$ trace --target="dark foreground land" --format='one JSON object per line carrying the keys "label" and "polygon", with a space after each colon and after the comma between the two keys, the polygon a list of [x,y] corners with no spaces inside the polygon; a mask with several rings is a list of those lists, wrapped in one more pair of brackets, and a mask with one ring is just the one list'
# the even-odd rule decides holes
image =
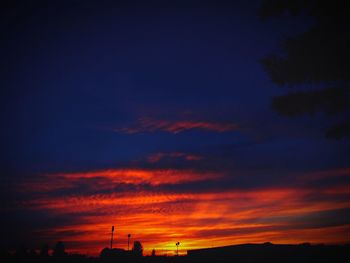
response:
{"label": "dark foreground land", "polygon": [[141,256],[119,249],[104,249],[99,257],[90,257],[75,254],[73,255],[67,254],[44,256],[29,252],[12,254],[7,252],[2,252],[0,262],[22,262],[57,263],[61,262],[66,263],[91,263],[133,262],[158,263],[167,262],[171,263],[192,262],[226,262],[249,263],[258,263],[262,262],[271,263],[278,263],[282,262],[291,263],[309,263],[313,262],[318,263],[350,263],[350,245],[312,245],[308,244],[296,245],[275,245],[268,243],[264,244],[248,244],[213,248],[193,250],[189,251],[187,256],[175,256],[171,257],[159,256]]}

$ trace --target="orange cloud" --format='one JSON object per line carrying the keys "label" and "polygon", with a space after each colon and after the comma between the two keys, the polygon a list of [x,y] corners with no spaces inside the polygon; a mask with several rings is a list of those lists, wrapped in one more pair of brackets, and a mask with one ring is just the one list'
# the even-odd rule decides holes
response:
{"label": "orange cloud", "polygon": [[[339,218],[326,219],[334,213],[340,213],[345,209],[350,209],[350,199],[343,198],[335,199],[327,197],[348,194],[350,186],[341,185],[324,188],[271,187],[256,189],[214,189],[204,192],[188,191],[184,193],[173,188],[161,188],[162,184],[175,186],[192,182],[198,183],[206,181],[225,180],[225,173],[170,169],[166,170],[156,169],[134,169],[111,169],[72,173],[49,174],[34,182],[27,182],[23,190],[42,193],[22,203],[22,206],[32,210],[45,211],[55,218],[70,218],[70,222],[36,233],[51,239],[62,239],[71,250],[91,254],[98,254],[103,247],[108,246],[111,225],[115,225],[115,247],[127,248],[127,234],[132,233],[132,240],[139,240],[144,244],[146,255],[154,248],[161,254],[174,254],[176,242],[181,241],[180,252],[185,253],[189,249],[253,242],[298,243],[304,242],[325,243],[347,242],[345,233],[350,233],[350,223]],[[73,187],[79,187],[80,184],[89,185],[89,191],[78,191]],[[117,186],[121,184],[134,185],[136,188],[126,188],[121,191]],[[143,189],[137,187],[144,184],[149,185]],[[103,191],[107,188],[113,191]],[[315,199],[309,196],[320,197]]]}
{"label": "orange cloud", "polygon": [[146,118],[141,118],[135,125],[128,127],[116,129],[113,130],[117,132],[130,134],[146,132],[164,131],[176,134],[184,131],[194,129],[198,129],[219,132],[227,132],[236,130],[240,127],[236,124],[232,123],[208,122],[209,121],[194,121],[190,120],[182,121],[174,121],[158,120]]}

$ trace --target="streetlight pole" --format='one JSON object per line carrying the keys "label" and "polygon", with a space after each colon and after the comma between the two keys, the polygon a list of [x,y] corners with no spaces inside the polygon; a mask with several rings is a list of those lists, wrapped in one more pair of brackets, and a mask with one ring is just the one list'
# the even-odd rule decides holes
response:
{"label": "streetlight pole", "polygon": [[176,253],[178,257],[178,247],[180,244],[180,242],[176,242],[177,249]]}
{"label": "streetlight pole", "polygon": [[114,226],[112,226],[111,237],[110,245],[110,249],[112,249],[113,243],[113,236],[114,230]]}
{"label": "streetlight pole", "polygon": [[128,234],[128,250],[129,252],[130,240],[131,234]]}

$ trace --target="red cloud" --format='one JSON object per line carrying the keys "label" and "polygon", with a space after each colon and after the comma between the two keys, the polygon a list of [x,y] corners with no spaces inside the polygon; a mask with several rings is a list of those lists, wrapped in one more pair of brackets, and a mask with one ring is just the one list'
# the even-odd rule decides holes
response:
{"label": "red cloud", "polygon": [[188,154],[181,152],[173,152],[167,153],[159,152],[161,153],[157,153],[150,155],[147,159],[147,161],[150,163],[156,163],[165,158],[180,158],[189,161],[198,161],[203,159],[201,156],[192,154]]}
{"label": "red cloud", "polygon": [[227,132],[236,130],[240,127],[237,124],[231,123],[212,122],[206,121],[194,121],[190,120],[184,121],[171,121],[150,119],[146,118],[143,118],[138,120],[136,124],[129,127],[122,128],[113,130],[122,133],[132,134],[136,133],[147,132],[164,131],[176,134],[187,130],[194,129],[199,129],[218,132]]}
{"label": "red cloud", "polygon": [[108,169],[84,172],[66,173],[51,174],[41,177],[39,181],[26,182],[21,189],[31,189],[31,191],[42,192],[48,192],[60,189],[68,189],[83,182],[97,189],[114,186],[122,184],[137,185],[147,184],[153,186],[166,185],[205,181],[206,180],[217,180],[223,177],[223,174],[203,171],[200,173],[194,170],[188,169],[150,169],[128,168],[121,168],[117,169]]}
{"label": "red cloud", "polygon": [[341,168],[330,170],[313,172],[311,173],[307,173],[302,177],[304,181],[310,181],[317,180],[325,178],[336,177],[346,176],[350,177],[350,168],[348,167],[344,167],[346,168]]}

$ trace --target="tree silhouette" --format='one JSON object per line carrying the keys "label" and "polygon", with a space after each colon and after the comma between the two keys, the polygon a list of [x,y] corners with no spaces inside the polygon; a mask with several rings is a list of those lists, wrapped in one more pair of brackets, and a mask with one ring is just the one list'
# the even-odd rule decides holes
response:
{"label": "tree silhouette", "polygon": [[274,83],[281,86],[286,86],[294,89],[303,85],[307,90],[291,92],[283,96],[274,97],[272,101],[272,108],[284,116],[290,117],[321,112],[328,114],[332,123],[326,131],[326,136],[337,139],[346,137],[350,137],[350,54],[350,19],[344,1],[304,0],[289,1],[285,0],[264,0],[258,13],[262,19],[281,15],[286,12],[296,16],[302,13],[312,16],[315,20],[313,26],[305,32],[285,40],[282,44],[282,54],[272,54],[266,57],[261,61],[264,68]]}
{"label": "tree silhouette", "polygon": [[132,249],[133,254],[137,256],[142,256],[143,254],[143,247],[140,241],[135,241]]}
{"label": "tree silhouette", "polygon": [[49,255],[49,248],[48,244],[43,244],[40,250],[39,256],[40,255],[42,257],[48,257]]}
{"label": "tree silhouette", "polygon": [[66,255],[64,243],[62,241],[58,241],[60,242],[57,242],[53,250],[53,256],[56,257],[62,257]]}
{"label": "tree silhouette", "polygon": [[151,255],[152,256],[156,256],[156,251],[157,250],[153,249]]}
{"label": "tree silhouette", "polygon": [[29,255],[32,259],[33,258],[37,257],[37,253],[35,249],[33,249],[33,248],[29,250]]}
{"label": "tree silhouette", "polygon": [[15,252],[15,256],[18,258],[26,258],[28,256],[28,252],[25,246],[22,245],[18,247]]}

